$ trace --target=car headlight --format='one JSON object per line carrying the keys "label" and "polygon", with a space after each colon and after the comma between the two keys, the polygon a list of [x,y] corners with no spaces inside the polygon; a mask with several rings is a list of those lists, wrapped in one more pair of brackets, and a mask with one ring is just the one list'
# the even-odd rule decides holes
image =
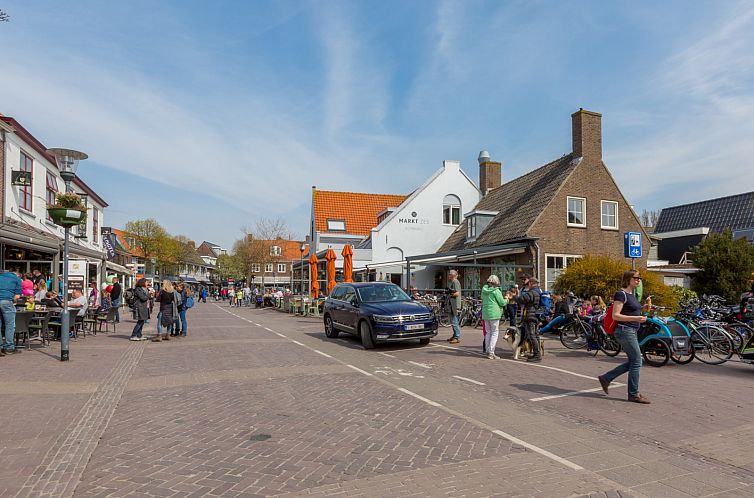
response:
{"label": "car headlight", "polygon": [[379,315],[374,315],[372,316],[375,322],[380,323],[392,323],[395,321],[393,316]]}

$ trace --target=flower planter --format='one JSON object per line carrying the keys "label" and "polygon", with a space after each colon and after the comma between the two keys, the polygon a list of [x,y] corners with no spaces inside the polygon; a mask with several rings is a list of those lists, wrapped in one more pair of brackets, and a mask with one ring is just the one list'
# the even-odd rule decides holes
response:
{"label": "flower planter", "polygon": [[55,224],[65,227],[71,227],[85,223],[87,218],[87,213],[84,211],[76,209],[64,208],[57,208],[49,207],[47,211]]}

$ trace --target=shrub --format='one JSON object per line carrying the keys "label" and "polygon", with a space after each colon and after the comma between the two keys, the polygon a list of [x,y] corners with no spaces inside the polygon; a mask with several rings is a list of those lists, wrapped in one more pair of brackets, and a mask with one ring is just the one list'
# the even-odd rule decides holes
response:
{"label": "shrub", "polygon": [[[620,284],[623,273],[631,267],[625,260],[617,260],[604,255],[597,256],[587,256],[573,261],[560,275],[556,280],[554,287],[557,292],[571,291],[580,296],[598,295],[607,301],[620,288]],[[665,285],[662,281],[662,277],[643,268],[639,268],[643,281],[643,297],[652,296],[653,305],[668,307],[668,313],[677,309],[678,299],[670,287]]]}
{"label": "shrub", "polygon": [[702,294],[718,294],[730,302],[737,302],[742,291],[749,288],[754,270],[754,247],[748,243],[744,237],[734,240],[730,229],[718,234],[711,234],[693,250],[693,263],[700,270],[694,276],[692,282],[695,292]]}
{"label": "shrub", "polygon": [[70,191],[65,193],[58,193],[56,196],[56,200],[55,204],[49,207],[57,208],[76,209],[76,210],[85,211],[85,206],[81,203],[81,199],[79,195]]}
{"label": "shrub", "polygon": [[678,303],[687,302],[698,298],[697,293],[690,289],[675,285],[669,287],[675,296]]}

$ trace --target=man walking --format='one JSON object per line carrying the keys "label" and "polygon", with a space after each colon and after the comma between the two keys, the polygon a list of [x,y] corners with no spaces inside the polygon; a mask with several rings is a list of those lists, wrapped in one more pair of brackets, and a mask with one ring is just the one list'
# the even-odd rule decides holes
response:
{"label": "man walking", "polygon": [[452,344],[456,344],[460,342],[460,338],[461,332],[459,324],[459,315],[462,304],[461,293],[461,285],[457,278],[458,274],[456,270],[450,270],[448,273],[448,284],[450,311],[451,315],[450,318],[453,331],[453,336],[447,341]]}
{"label": "man walking", "polygon": [[538,280],[532,277],[527,280],[524,288],[516,300],[523,308],[521,322],[521,326],[524,337],[528,338],[532,348],[532,354],[526,361],[537,362],[542,360],[540,348],[538,329],[539,319],[540,297],[542,292],[538,285]]}
{"label": "man walking", "polygon": [[20,350],[15,350],[15,324],[16,312],[14,300],[19,299],[22,293],[22,282],[20,278],[20,273],[16,271],[6,271],[0,275],[0,311],[2,315],[5,339],[3,347],[4,354],[11,354],[20,353]]}
{"label": "man walking", "polygon": [[112,280],[112,287],[111,298],[112,306],[115,307],[115,323],[119,323],[120,319],[119,314],[119,309],[121,305],[122,288],[116,275]]}

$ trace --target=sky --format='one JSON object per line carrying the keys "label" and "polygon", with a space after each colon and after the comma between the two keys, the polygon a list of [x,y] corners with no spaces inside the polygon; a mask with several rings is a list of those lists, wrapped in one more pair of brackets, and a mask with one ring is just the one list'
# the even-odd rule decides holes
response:
{"label": "sky", "polygon": [[12,17],[0,29],[0,113],[14,117],[47,146],[79,149],[91,157],[79,165],[79,175],[109,203],[104,224],[122,228],[128,220],[155,217],[170,233],[231,247],[244,228],[252,230],[260,218],[283,219],[296,237],[307,235],[312,189],[407,194],[423,183],[447,159],[460,160],[462,168],[474,179],[478,178],[477,154],[484,148],[503,165],[503,180],[509,180],[571,151],[571,113],[582,107],[603,114],[603,160],[637,212],[754,190],[754,3],[729,1],[395,1],[133,0],[126,2],[83,0],[0,0],[0,8]]}

